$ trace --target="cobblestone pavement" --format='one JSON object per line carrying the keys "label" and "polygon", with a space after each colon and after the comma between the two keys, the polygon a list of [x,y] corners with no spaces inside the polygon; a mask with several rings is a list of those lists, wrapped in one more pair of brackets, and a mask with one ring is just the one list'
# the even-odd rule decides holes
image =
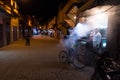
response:
{"label": "cobblestone pavement", "polygon": [[70,65],[66,64],[63,64],[59,62],[58,58],[58,54],[60,50],[61,50],[59,45],[57,44],[53,38],[51,38],[44,36],[40,36],[34,36],[31,40],[31,45],[29,46],[25,46],[25,42],[23,39],[16,41],[9,45],[2,48],[0,48],[0,80],[89,80],[93,72],[93,68],[91,67],[86,67],[86,68],[81,70],[77,69],[76,69]]}

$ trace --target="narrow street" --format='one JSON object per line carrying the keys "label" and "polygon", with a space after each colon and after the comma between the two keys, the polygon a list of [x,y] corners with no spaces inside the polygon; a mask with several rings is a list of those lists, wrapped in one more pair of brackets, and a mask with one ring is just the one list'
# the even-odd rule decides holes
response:
{"label": "narrow street", "polygon": [[33,36],[31,40],[31,45],[29,46],[25,46],[25,42],[23,39],[16,41],[9,45],[2,48],[0,48],[0,80],[89,80],[93,72],[93,69],[90,67],[86,67],[86,68],[81,70],[77,69],[76,69],[71,65],[60,63],[58,57],[59,51],[61,50],[60,46],[56,41],[54,38],[51,38],[47,36],[36,35],[38,36]]}

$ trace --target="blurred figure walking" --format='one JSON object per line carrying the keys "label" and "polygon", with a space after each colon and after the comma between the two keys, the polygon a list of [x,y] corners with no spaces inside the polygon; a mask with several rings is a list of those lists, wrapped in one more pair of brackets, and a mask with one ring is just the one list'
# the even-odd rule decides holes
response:
{"label": "blurred figure walking", "polygon": [[30,39],[31,37],[29,33],[27,33],[27,35],[25,37],[25,44],[26,46],[30,46]]}

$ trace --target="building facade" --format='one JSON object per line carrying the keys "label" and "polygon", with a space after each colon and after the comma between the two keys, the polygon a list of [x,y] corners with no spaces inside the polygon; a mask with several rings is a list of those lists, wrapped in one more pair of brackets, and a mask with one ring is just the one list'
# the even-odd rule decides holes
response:
{"label": "building facade", "polygon": [[78,17],[79,13],[85,11],[88,7],[89,9],[92,4],[93,4],[94,0],[69,0],[65,6],[64,7],[59,9],[59,12],[57,18],[57,24],[58,26],[63,32],[65,35],[67,32],[68,28],[74,28],[77,22]]}
{"label": "building facade", "polygon": [[20,34],[18,33],[20,33],[19,28],[19,19],[20,15],[18,11],[18,7],[16,1],[14,0],[0,0],[0,27],[1,25],[0,30],[0,47],[2,47],[6,45],[8,45],[14,41],[17,41],[15,40],[19,39]]}

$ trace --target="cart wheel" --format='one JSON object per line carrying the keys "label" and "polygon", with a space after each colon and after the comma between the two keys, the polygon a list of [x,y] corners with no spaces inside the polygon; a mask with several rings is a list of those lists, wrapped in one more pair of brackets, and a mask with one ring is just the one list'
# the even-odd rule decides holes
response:
{"label": "cart wheel", "polygon": [[59,57],[59,61],[63,63],[63,62],[67,62],[68,59],[67,52],[63,50],[61,52],[60,50]]}
{"label": "cart wheel", "polygon": [[75,67],[81,69],[85,67],[85,63],[83,55],[79,55],[81,54],[77,55],[76,57],[73,57],[72,62]]}
{"label": "cart wheel", "polygon": [[86,63],[85,58],[85,54],[86,48],[83,46],[81,46],[79,50],[79,53],[78,51],[74,57],[73,56],[72,62],[75,67],[81,69],[85,67],[85,61]]}

